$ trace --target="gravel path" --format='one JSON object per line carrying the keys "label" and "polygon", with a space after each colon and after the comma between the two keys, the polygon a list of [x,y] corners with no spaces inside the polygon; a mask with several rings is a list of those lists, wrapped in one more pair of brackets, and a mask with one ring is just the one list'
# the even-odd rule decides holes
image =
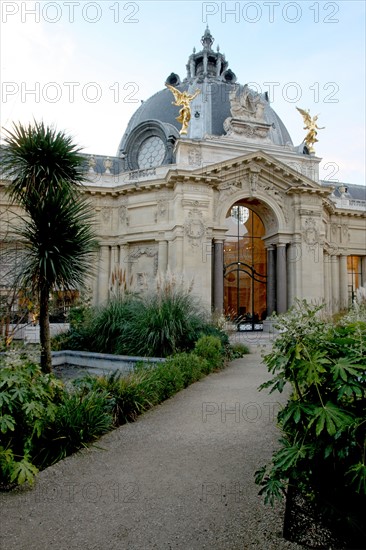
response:
{"label": "gravel path", "polygon": [[257,386],[269,376],[257,352],[235,361],[225,370],[208,376],[142,416],[136,423],[126,425],[99,439],[98,446],[68,458],[40,473],[34,488],[0,495],[1,517],[1,548],[19,550],[148,550],[152,549],[211,550],[278,550],[303,548],[282,539],[283,506],[265,507],[253,479],[254,471],[269,459],[278,437],[274,419],[282,396],[257,391]]}

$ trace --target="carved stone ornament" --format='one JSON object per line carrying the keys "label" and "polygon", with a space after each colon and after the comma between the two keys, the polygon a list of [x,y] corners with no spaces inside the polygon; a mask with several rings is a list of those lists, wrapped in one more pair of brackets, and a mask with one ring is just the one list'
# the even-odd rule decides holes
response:
{"label": "carved stone ornament", "polygon": [[271,125],[263,123],[250,121],[245,121],[228,117],[224,122],[223,127],[225,132],[228,137],[239,139],[246,139],[250,141],[270,141],[268,136]]}
{"label": "carved stone ornament", "polygon": [[184,226],[185,233],[188,237],[190,244],[193,248],[199,246],[203,238],[206,234],[206,230],[207,230],[202,218],[202,213],[198,209],[194,209],[189,211],[187,219]]}
{"label": "carved stone ornament", "polygon": [[128,177],[129,181],[133,181],[138,180],[145,178],[151,177],[156,175],[156,169],[154,168],[149,168],[145,169],[137,170],[129,172]]}
{"label": "carved stone ornament", "polygon": [[229,94],[230,104],[230,108],[232,116],[235,119],[247,121],[251,120],[260,122],[264,122],[264,111],[266,103],[260,94],[249,88],[247,84],[245,85],[235,87]]}
{"label": "carved stone ornament", "polygon": [[123,203],[119,206],[118,212],[121,225],[125,225],[128,226],[129,224],[129,220],[127,204]]}
{"label": "carved stone ornament", "polygon": [[89,159],[88,162],[89,168],[89,172],[94,173],[96,165],[97,165],[96,159],[95,158],[93,154]]}
{"label": "carved stone ornament", "polygon": [[305,219],[305,220],[303,228],[303,237],[306,244],[311,248],[312,248],[317,244],[319,243],[319,231],[316,225],[316,222],[314,218],[310,217],[309,217]]}
{"label": "carved stone ornament", "polygon": [[260,170],[258,169],[253,169],[250,171],[249,180],[250,194],[253,195],[256,193],[259,180],[259,174]]}
{"label": "carved stone ornament", "polygon": [[271,210],[267,206],[261,205],[260,214],[264,223],[266,230],[267,233],[271,233],[277,230],[278,225],[277,222],[276,218]]}
{"label": "carved stone ornament", "polygon": [[155,213],[155,222],[161,221],[162,220],[166,220],[168,213],[168,205],[169,207],[168,199],[167,195],[163,195],[159,197],[157,201],[157,205]]}
{"label": "carved stone ornament", "polygon": [[214,199],[214,214],[216,218],[217,213],[220,206],[225,200],[229,196],[235,193],[243,187],[244,183],[237,180],[232,180],[226,182],[220,183],[217,188],[218,192]]}
{"label": "carved stone ornament", "polygon": [[137,261],[142,255],[146,255],[148,257],[153,258],[154,265],[153,263],[154,276],[156,276],[158,271],[158,251],[156,248],[152,247],[145,246],[141,246],[141,247],[136,248],[130,252],[128,256],[129,262],[133,263]]}
{"label": "carved stone ornament", "polygon": [[107,157],[103,162],[103,164],[105,168],[105,172],[106,174],[110,174],[111,173],[111,169],[113,165],[113,161],[109,158],[111,157]]}
{"label": "carved stone ornament", "polygon": [[188,162],[190,166],[194,166],[197,167],[202,165],[202,158],[201,149],[197,146],[192,146],[189,148],[188,155]]}
{"label": "carved stone ornament", "polygon": [[242,183],[238,180],[232,180],[228,182],[224,182],[218,185],[219,197],[219,202],[222,202],[226,197],[231,195],[235,193],[239,190],[242,189]]}
{"label": "carved stone ornament", "polygon": [[348,244],[350,235],[349,234],[349,228],[347,224],[345,223],[344,222],[341,226],[341,243],[344,244]]}
{"label": "carved stone ornament", "polygon": [[111,208],[107,206],[103,206],[101,210],[103,223],[104,222],[108,222],[111,218]]}
{"label": "carved stone ornament", "polygon": [[336,223],[331,223],[331,229],[332,235],[337,235],[338,229],[338,224]]}

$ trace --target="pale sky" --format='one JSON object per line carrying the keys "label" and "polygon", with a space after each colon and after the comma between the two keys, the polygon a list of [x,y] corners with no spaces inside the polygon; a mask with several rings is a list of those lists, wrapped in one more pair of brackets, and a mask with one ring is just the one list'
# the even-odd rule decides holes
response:
{"label": "pale sky", "polygon": [[135,1],[11,1],[1,0],[1,127],[10,128],[13,121],[27,122],[41,119],[72,135],[85,152],[114,156],[129,119],[141,102],[163,88],[167,76],[172,72],[178,73],[182,80],[186,75],[186,64],[194,46],[198,52],[202,47],[200,41],[207,23],[215,39],[214,50],[219,45],[240,83],[269,94],[272,106],[284,122],[296,146],[305,136],[302,118],[294,107],[309,109],[312,115],[319,114],[318,125],[326,127],[318,133],[317,156],[321,157],[320,172],[322,179],[365,185],[365,1],[247,1],[243,2]]}

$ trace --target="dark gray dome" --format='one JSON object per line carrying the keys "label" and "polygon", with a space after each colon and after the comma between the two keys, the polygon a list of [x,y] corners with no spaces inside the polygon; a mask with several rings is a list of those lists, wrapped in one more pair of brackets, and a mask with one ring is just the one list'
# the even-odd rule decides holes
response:
{"label": "dark gray dome", "polygon": [[[236,83],[236,76],[229,68],[224,55],[211,49],[214,40],[207,28],[202,38],[203,50],[197,53],[193,51],[187,63],[187,78],[181,83],[179,76],[172,72],[165,82],[172,85],[181,92],[186,91],[191,93],[200,88],[201,92],[191,105],[193,117],[201,118],[199,128],[192,137],[196,139],[204,139],[205,135],[225,136],[224,121],[231,116],[231,105],[229,95],[233,90],[242,90],[243,86]],[[136,127],[149,121],[158,121],[163,124],[167,124],[179,131],[182,125],[175,120],[179,113],[179,107],[172,104],[174,98],[170,89],[164,88],[142,103],[130,120],[121,141],[117,153],[117,157],[124,153]],[[288,144],[293,145],[290,135],[282,121],[270,105],[267,94],[257,94],[251,90],[252,98],[256,95],[264,105],[263,122],[271,126],[268,136],[272,143],[283,146]]]}

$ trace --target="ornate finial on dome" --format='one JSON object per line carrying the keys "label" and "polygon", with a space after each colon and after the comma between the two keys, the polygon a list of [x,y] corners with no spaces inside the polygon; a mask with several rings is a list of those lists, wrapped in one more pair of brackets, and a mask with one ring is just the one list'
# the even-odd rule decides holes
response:
{"label": "ornate finial on dome", "polygon": [[211,47],[214,41],[214,39],[211,34],[209,29],[208,24],[205,31],[205,32],[201,39],[201,42],[205,50],[209,50],[213,49]]}
{"label": "ornate finial on dome", "polygon": [[217,52],[220,52],[220,47],[221,46],[217,45]]}
{"label": "ornate finial on dome", "polygon": [[193,47],[193,53],[196,53],[196,49],[197,48]]}

